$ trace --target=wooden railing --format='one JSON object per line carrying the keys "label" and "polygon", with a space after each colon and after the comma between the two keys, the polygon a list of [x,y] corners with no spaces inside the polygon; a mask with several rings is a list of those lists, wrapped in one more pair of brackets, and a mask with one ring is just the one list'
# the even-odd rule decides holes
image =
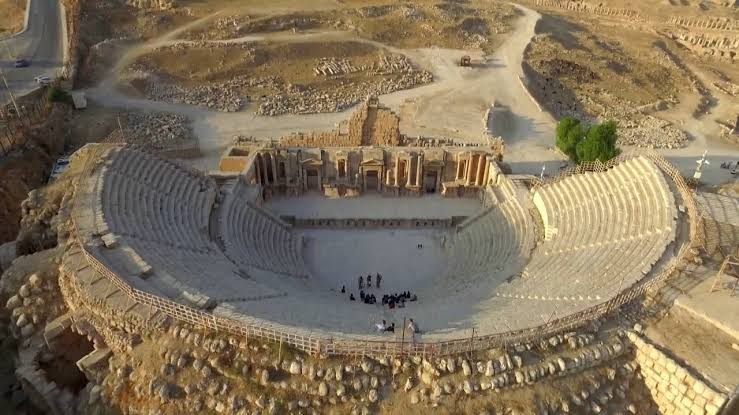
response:
{"label": "wooden railing", "polygon": [[[683,246],[673,260],[657,275],[643,279],[609,300],[589,308],[535,327],[499,333],[481,335],[444,341],[423,341],[371,340],[356,338],[350,336],[330,337],[307,333],[300,329],[274,325],[255,319],[253,324],[205,312],[134,288],[95,257],[85,246],[78,228],[78,210],[76,200],[72,216],[78,244],[85,259],[93,269],[106,278],[133,301],[153,308],[177,321],[187,323],[194,327],[235,336],[246,340],[253,339],[280,342],[312,355],[340,355],[355,356],[359,355],[386,356],[411,355],[432,356],[449,355],[506,346],[518,343],[537,341],[565,331],[569,331],[610,313],[641,296],[650,288],[660,284],[673,273],[678,265],[684,261],[689,250],[688,246]],[[674,181],[683,198],[690,220],[690,241],[699,237],[695,223],[701,220],[690,190],[677,169],[657,153],[642,154],[649,159]],[[623,156],[608,162],[579,167],[558,177],[539,184],[550,183],[577,172],[590,171],[602,171],[629,157]],[[94,166],[100,159],[102,152],[89,155],[80,177],[80,182],[92,173]],[[79,198],[80,185],[74,197]]]}

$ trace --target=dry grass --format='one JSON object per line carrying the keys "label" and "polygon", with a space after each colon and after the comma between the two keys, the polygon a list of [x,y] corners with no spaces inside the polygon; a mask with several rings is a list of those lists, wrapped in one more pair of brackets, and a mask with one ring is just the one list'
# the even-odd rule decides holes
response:
{"label": "dry grass", "polygon": [[24,23],[26,3],[26,0],[0,0],[0,21],[0,36],[10,35],[19,31],[22,29]]}
{"label": "dry grass", "polygon": [[293,30],[332,31],[337,30],[350,31],[361,37],[401,48],[438,47],[462,49],[470,46],[470,37],[475,34],[488,38],[479,45],[486,51],[491,51],[500,44],[503,38],[502,34],[509,29],[509,23],[518,16],[517,10],[506,3],[471,1],[464,4],[436,1],[421,1],[400,5],[394,2],[380,1],[349,1],[329,8],[325,3],[306,8],[297,5],[287,8],[274,6],[264,9],[248,7],[224,10],[222,16],[236,19],[238,23],[219,26],[217,18],[212,24],[189,31],[184,37],[190,39],[229,39],[255,33],[280,32]]}
{"label": "dry grass", "polygon": [[[388,51],[366,43],[350,41],[306,41],[286,43],[269,42],[253,45],[253,53],[238,46],[214,48],[190,48],[174,50],[168,49],[156,51],[143,56],[136,62],[170,82],[189,87],[225,82],[237,77],[246,77],[254,79],[278,77],[280,84],[314,88],[319,91],[337,91],[360,88],[365,88],[381,79],[396,79],[402,77],[401,73],[378,74],[365,70],[329,77],[316,75],[314,69],[323,58],[339,58],[347,60],[357,69],[368,68],[379,62],[382,57],[392,55]],[[274,88],[257,86],[243,88],[239,92],[248,96],[257,96],[277,92]]]}
{"label": "dry grass", "polygon": [[609,100],[626,101],[639,105],[649,104],[661,99],[675,102],[680,92],[690,89],[690,81],[679,71],[672,67],[662,65],[656,57],[656,49],[652,44],[660,39],[656,35],[627,29],[603,26],[594,27],[582,21],[574,22],[564,17],[547,15],[537,28],[538,32],[544,36],[533,42],[526,54],[526,60],[539,72],[546,76],[554,76],[578,97],[585,96],[600,104],[610,105]]}

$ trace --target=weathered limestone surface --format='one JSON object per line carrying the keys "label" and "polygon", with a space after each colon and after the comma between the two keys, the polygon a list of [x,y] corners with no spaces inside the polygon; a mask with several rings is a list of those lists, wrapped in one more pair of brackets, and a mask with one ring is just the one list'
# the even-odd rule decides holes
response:
{"label": "weathered limestone surface", "polygon": [[699,378],[691,368],[684,367],[678,362],[637,333],[629,330],[627,336],[634,346],[636,353],[636,362],[648,388],[661,413],[670,414],[675,413],[716,415],[728,399],[727,393],[719,391]]}

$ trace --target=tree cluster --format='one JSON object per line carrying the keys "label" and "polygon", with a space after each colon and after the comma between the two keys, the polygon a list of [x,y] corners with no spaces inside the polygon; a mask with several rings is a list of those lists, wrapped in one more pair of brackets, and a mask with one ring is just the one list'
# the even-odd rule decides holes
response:
{"label": "tree cluster", "polygon": [[586,126],[578,120],[570,117],[566,117],[557,124],[556,139],[556,146],[573,161],[578,164],[584,162],[598,160],[604,162],[618,155],[620,151],[616,146],[617,133],[617,125],[615,121],[610,121],[600,124],[595,124],[590,126]]}

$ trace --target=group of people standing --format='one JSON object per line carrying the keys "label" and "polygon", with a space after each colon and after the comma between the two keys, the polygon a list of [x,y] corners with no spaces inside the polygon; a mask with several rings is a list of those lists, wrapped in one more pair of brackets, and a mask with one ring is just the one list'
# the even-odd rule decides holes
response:
{"label": "group of people standing", "polygon": [[[364,287],[365,280],[364,280],[362,275],[361,274],[358,278],[358,284],[359,290],[362,290]],[[375,282],[376,280],[376,288],[380,288],[381,286],[382,276],[379,272],[378,274],[377,272]],[[366,279],[366,285],[368,289],[372,288],[372,274],[368,274],[367,278]]]}
{"label": "group of people standing", "polygon": [[[405,306],[405,301],[417,301],[417,296],[409,291],[405,291],[400,293],[388,294],[383,295],[381,302],[383,306],[387,305],[389,309],[401,308]],[[365,286],[368,290],[373,288],[373,278],[372,274],[368,274],[366,279],[361,274],[358,278],[359,299],[366,304],[377,304],[377,299],[374,294],[366,293],[364,292]],[[376,288],[381,288],[382,277],[381,273],[377,273],[375,278]],[[352,292],[349,296],[349,301],[356,301],[357,299]],[[347,290],[345,285],[342,285],[340,293],[345,294]]]}

